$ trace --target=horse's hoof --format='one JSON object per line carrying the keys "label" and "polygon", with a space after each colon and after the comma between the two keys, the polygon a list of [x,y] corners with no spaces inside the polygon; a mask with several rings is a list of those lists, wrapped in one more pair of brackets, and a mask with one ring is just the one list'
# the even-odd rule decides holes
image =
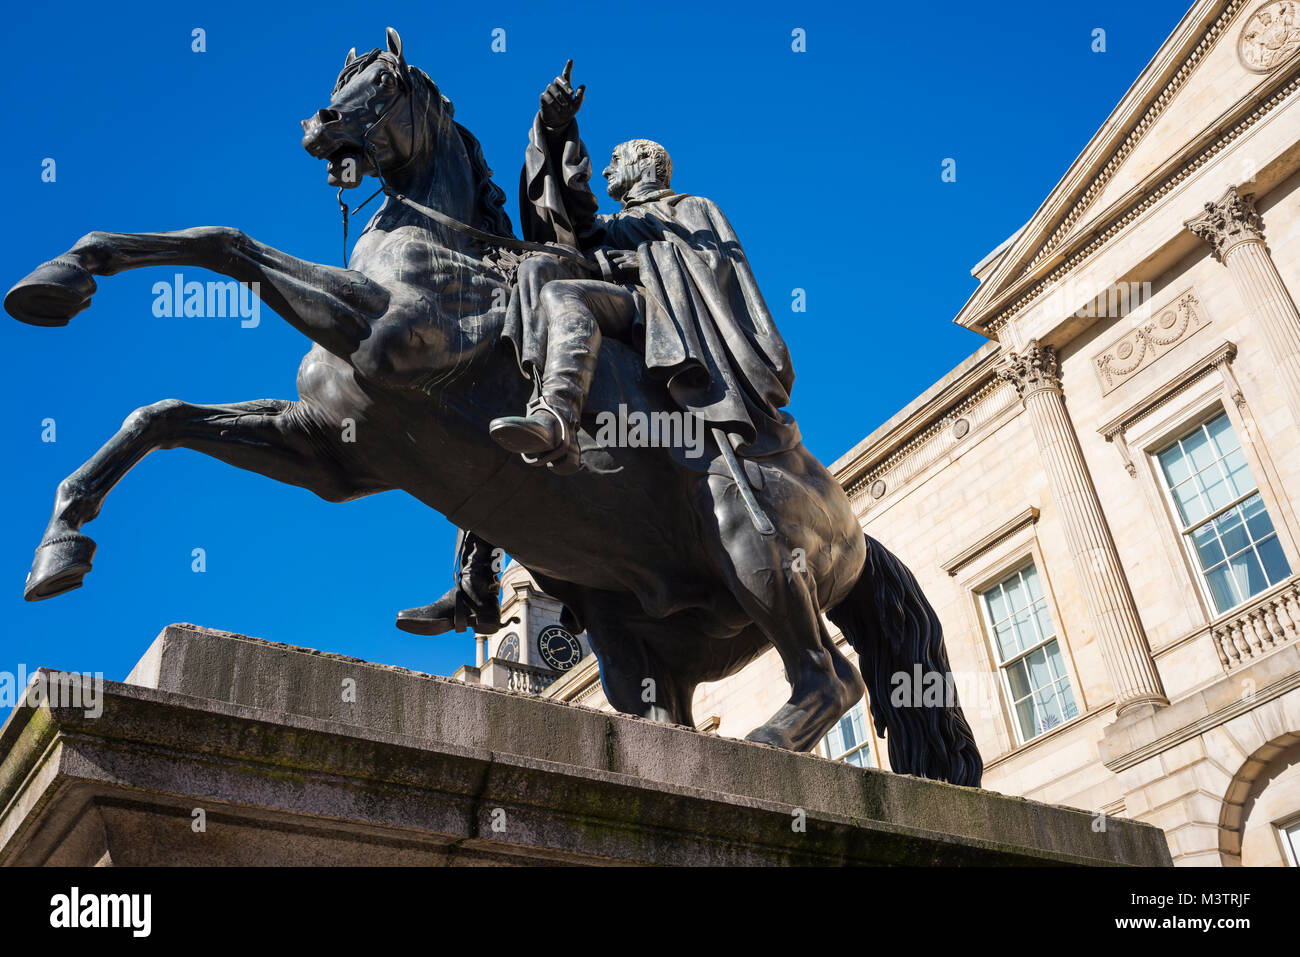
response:
{"label": "horse's hoof", "polygon": [[24,597],[27,601],[36,601],[51,598],[80,587],[85,576],[92,569],[92,560],[96,547],[95,541],[84,535],[73,533],[41,544],[38,548],[25,586]]}
{"label": "horse's hoof", "polygon": [[766,724],[755,729],[745,736],[745,741],[767,744],[781,749],[792,750],[790,743],[784,735]]}
{"label": "horse's hoof", "polygon": [[97,286],[90,272],[69,259],[55,259],[41,265],[10,289],[4,300],[4,307],[11,316],[26,323],[46,327],[62,326],[88,306]]}

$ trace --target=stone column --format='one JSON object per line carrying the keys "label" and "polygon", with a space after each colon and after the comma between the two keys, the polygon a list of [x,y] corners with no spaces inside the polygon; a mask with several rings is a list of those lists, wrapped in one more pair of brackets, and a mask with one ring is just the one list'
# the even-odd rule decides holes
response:
{"label": "stone column", "polygon": [[1120,716],[1143,704],[1168,705],[1135,605],[1064,401],[1055,351],[1031,339],[1022,353],[1010,353],[998,373],[1015,386],[1030,417],[1035,440],[1043,462],[1077,573],[1092,629],[1099,641],[1115,694],[1117,711]]}
{"label": "stone column", "polygon": [[1189,230],[1212,246],[1215,257],[1226,266],[1240,294],[1262,329],[1285,387],[1288,404],[1296,422],[1300,423],[1300,314],[1265,245],[1260,217],[1254,207],[1253,196],[1239,194],[1236,187],[1232,187],[1216,202],[1205,204],[1204,213],[1184,223]]}
{"label": "stone column", "polygon": [[486,656],[486,648],[487,640],[485,636],[480,634],[476,634],[476,658],[475,667],[481,669],[484,667]]}

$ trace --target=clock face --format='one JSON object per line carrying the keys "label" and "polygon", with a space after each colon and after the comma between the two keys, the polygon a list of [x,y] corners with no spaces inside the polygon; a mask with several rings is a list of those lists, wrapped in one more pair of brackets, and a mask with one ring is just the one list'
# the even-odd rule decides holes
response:
{"label": "clock face", "polygon": [[520,643],[518,635],[512,632],[507,634],[500,642],[497,647],[494,657],[507,661],[518,662],[520,657]]}
{"label": "clock face", "polygon": [[540,633],[538,639],[538,650],[544,662],[554,670],[564,672],[575,666],[582,656],[582,650],[579,641],[561,626],[549,626]]}

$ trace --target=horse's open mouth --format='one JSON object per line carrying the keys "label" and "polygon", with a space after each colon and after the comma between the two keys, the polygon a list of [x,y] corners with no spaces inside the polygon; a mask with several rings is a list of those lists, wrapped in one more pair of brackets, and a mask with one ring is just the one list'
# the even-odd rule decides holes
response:
{"label": "horse's open mouth", "polygon": [[328,181],[331,185],[352,188],[360,185],[363,178],[370,171],[368,159],[360,149],[346,144],[327,157]]}

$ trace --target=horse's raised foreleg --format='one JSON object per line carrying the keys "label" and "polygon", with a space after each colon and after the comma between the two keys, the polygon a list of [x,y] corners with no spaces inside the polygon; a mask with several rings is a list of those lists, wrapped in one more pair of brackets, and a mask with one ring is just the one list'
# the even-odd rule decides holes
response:
{"label": "horse's raised foreleg", "polygon": [[167,448],[186,448],[205,453],[234,466],[308,489],[330,501],[343,501],[382,489],[379,484],[350,472],[341,455],[331,455],[330,430],[321,430],[300,403],[284,400],[266,399],[226,405],[194,406],[174,399],[139,408],[126,419],[121,429],[88,461],[59,484],[54,511],[37,551],[24,591],[28,601],[53,597],[80,586],[90,567],[96,544],[79,529],[97,516],[108,493],[121,478],[150,451]]}
{"label": "horse's raised foreleg", "polygon": [[62,325],[87,306],[96,288],[93,276],[108,276],[125,270],[153,266],[186,266],[208,269],[247,284],[257,283],[260,298],[298,330],[334,354],[347,359],[369,332],[371,322],[388,310],[389,291],[359,272],[316,264],[287,255],[230,227],[201,227],[172,232],[138,234],[93,232],[80,239],[68,252],[39,267],[10,290],[4,301],[6,310],[17,319],[37,325]]}

